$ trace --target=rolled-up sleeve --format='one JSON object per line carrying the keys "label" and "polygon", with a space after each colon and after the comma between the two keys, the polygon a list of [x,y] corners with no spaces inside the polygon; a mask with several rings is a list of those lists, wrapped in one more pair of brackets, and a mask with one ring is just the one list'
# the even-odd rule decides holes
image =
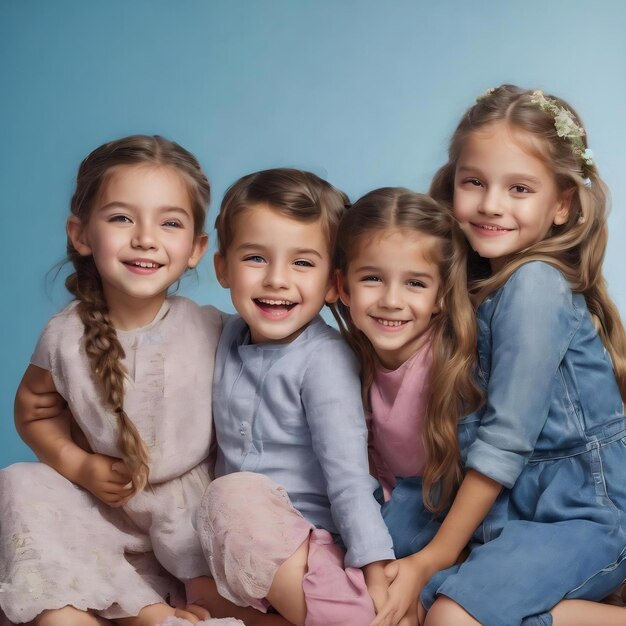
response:
{"label": "rolled-up sleeve", "polygon": [[328,497],[331,504],[331,513],[347,549],[345,560],[346,566],[359,567],[375,561],[394,558],[392,541],[382,518],[379,505],[372,494],[378,484],[369,474],[367,451],[367,430],[363,412],[357,362],[350,349],[340,338],[327,342],[317,350],[308,363],[303,384],[302,399],[312,438],[312,446],[322,468],[328,487]]}
{"label": "rolled-up sleeve", "polygon": [[557,269],[543,262],[530,262],[518,269],[495,296],[495,304],[489,323],[491,335],[491,361],[486,404],[476,440],[470,445],[465,467],[474,469],[510,489],[524,468],[548,417],[555,381],[561,362],[580,323],[582,313],[574,307],[570,288],[564,277]]}

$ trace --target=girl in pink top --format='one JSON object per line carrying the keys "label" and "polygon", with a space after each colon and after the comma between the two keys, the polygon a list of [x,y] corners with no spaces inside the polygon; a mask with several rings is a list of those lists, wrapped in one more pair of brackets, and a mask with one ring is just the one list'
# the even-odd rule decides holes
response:
{"label": "girl in pink top", "polygon": [[[340,300],[337,304],[342,329],[362,362],[363,399],[370,412],[370,450],[371,462],[388,500],[398,478],[421,476],[424,502],[431,512],[440,513],[450,502],[462,475],[457,430],[458,418],[479,405],[481,396],[472,374],[476,348],[476,323],[466,286],[464,242],[450,211],[427,196],[401,188],[382,188],[368,193],[354,204],[342,218],[337,237],[336,262]],[[417,606],[415,601],[399,625],[416,623]]]}

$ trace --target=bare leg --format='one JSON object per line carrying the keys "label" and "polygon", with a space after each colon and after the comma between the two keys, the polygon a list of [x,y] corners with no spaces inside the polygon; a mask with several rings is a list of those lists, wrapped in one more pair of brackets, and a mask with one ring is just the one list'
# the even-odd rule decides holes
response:
{"label": "bare leg", "polygon": [[116,622],[119,626],[156,626],[161,622],[171,616],[183,618],[188,620],[193,624],[197,623],[198,619],[197,615],[189,611],[179,609],[175,609],[166,604],[154,604],[143,608],[137,616],[117,619]]}
{"label": "bare leg", "polygon": [[427,614],[424,622],[424,626],[481,626],[479,622],[476,620],[459,605],[448,597],[444,596],[439,596]]}
{"label": "bare leg", "polygon": [[265,614],[251,607],[242,607],[234,604],[219,595],[214,579],[207,577],[201,577],[189,581],[186,586],[188,602],[206,608],[212,616],[217,618],[234,617],[245,622],[246,626],[291,626],[291,622],[289,622],[278,614]]}
{"label": "bare leg", "polygon": [[99,617],[89,612],[80,610],[71,606],[67,606],[60,609],[44,611],[29,624],[32,626],[112,626],[112,622]]}
{"label": "bare leg", "polygon": [[552,609],[553,623],[554,626],[595,626],[599,624],[603,626],[626,626],[626,607],[615,606],[594,602],[582,600],[564,600]]}
{"label": "bare leg", "polygon": [[308,538],[300,546],[293,555],[283,562],[276,572],[267,596],[268,601],[287,619],[297,626],[304,626],[307,611],[302,582],[307,570],[309,543]]}
{"label": "bare leg", "polygon": [[[626,607],[621,607],[583,600],[564,600],[554,607],[551,612],[553,619],[553,626],[596,626],[600,624],[604,626],[626,626]],[[452,624],[456,626],[481,626],[478,622],[461,607],[447,597],[439,597],[427,615],[423,626],[448,626]]]}

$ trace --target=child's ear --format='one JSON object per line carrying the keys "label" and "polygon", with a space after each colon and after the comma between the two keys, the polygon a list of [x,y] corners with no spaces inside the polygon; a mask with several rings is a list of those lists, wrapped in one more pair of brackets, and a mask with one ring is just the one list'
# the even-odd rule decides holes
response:
{"label": "child's ear", "polygon": [[188,262],[188,268],[195,268],[205,253],[207,249],[208,245],[208,235],[205,233],[201,233],[196,239],[193,245],[192,252]]}
{"label": "child's ear", "polygon": [[346,307],[350,307],[350,297],[348,292],[345,278],[343,274],[339,269],[335,273],[335,280],[338,297]]}
{"label": "child's ear", "polygon": [[76,216],[72,215],[67,219],[66,226],[66,233],[72,245],[79,255],[83,256],[87,256],[93,253],[88,241],[83,222]]}
{"label": "child's ear", "polygon": [[326,294],[325,299],[326,304],[332,304],[336,303],[339,297],[337,281],[337,272],[333,271],[330,277]]}
{"label": "child's ear", "polygon": [[227,276],[227,263],[225,257],[221,253],[217,252],[214,256],[214,266],[217,279],[220,285],[224,288],[229,288],[229,282]]}
{"label": "child's ear", "polygon": [[574,190],[570,190],[562,194],[559,200],[557,205],[557,209],[553,221],[553,225],[563,225],[568,221]]}

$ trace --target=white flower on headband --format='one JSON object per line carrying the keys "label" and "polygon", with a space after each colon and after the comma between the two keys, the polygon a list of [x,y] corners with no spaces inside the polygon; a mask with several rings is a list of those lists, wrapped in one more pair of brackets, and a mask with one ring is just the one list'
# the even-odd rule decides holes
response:
{"label": "white flower on headband", "polygon": [[490,96],[495,92],[495,88],[488,88],[484,93],[480,95],[476,98],[476,102],[479,102],[484,99],[489,97]]}
{"label": "white flower on headband", "polygon": [[583,153],[582,158],[585,163],[590,166],[595,164],[594,163],[594,156],[592,150],[591,150],[587,148]]}
{"label": "white flower on headband", "polygon": [[576,139],[582,137],[584,134],[584,130],[576,124],[570,112],[564,109],[559,109],[555,116],[555,126],[558,136],[570,139]]}
{"label": "white flower on headband", "polygon": [[559,105],[555,100],[545,97],[542,91],[536,89],[531,96],[531,103],[537,105],[544,111],[552,115],[554,119],[554,125],[558,136],[569,141],[571,143],[574,154],[578,156],[586,166],[594,166],[593,154],[591,150],[585,147],[583,138],[585,134],[584,128],[578,125],[571,111]]}

